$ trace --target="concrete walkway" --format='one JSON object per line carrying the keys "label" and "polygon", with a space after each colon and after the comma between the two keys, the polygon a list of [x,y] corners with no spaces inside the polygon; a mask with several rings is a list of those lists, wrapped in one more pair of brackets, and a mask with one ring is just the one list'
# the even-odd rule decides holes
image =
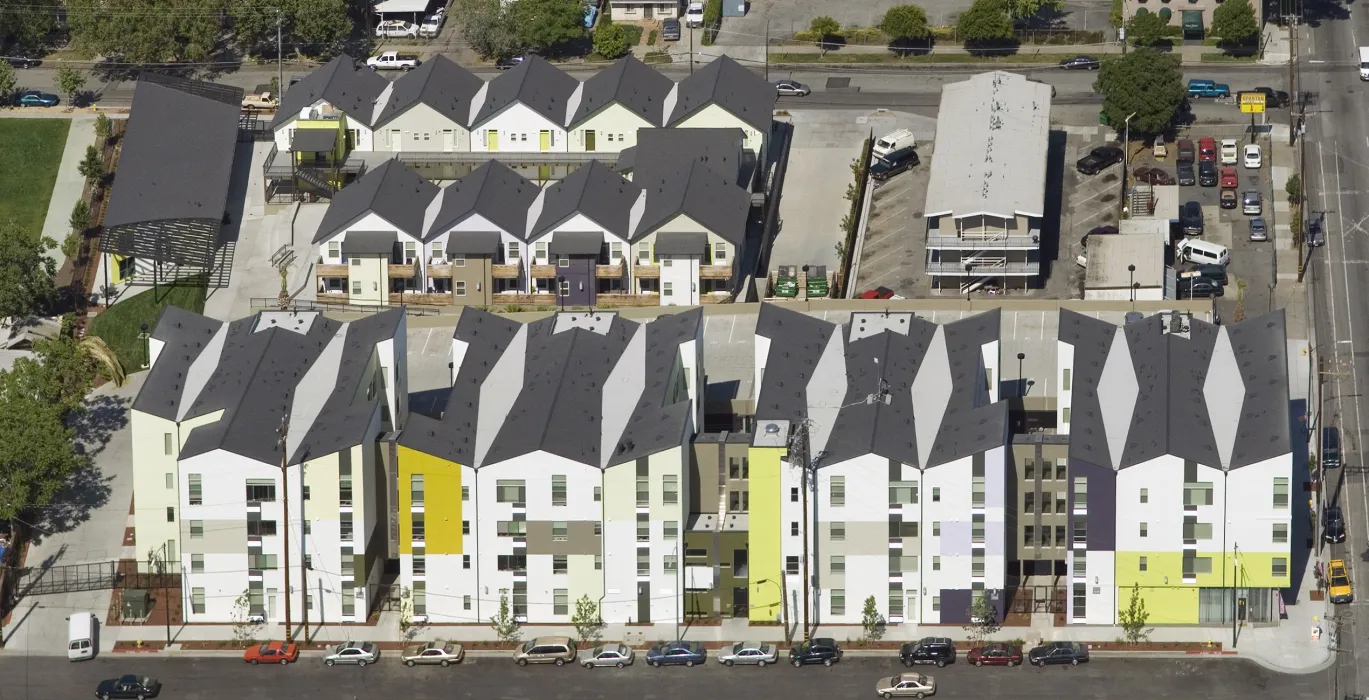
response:
{"label": "concrete walkway", "polygon": [[94,115],[76,114],[70,117],[71,123],[42,231],[43,235],[52,239],[57,245],[46,253],[59,270],[65,261],[60,249],[61,244],[70,232],[69,220],[72,209],[83,193],[85,178],[80,175],[78,168],[85,155],[87,147],[95,144]]}
{"label": "concrete walkway", "polygon": [[[1028,57],[1040,55],[1061,58],[1076,55],[1110,55],[1123,53],[1121,43],[1110,42],[1105,44],[1084,45],[1021,44],[1012,55],[1003,57],[1002,65],[1014,64],[1014,57],[1021,57],[1023,65],[1049,65],[1050,61],[1043,62]],[[704,46],[696,44],[693,50],[695,63],[706,63],[720,56],[726,55],[744,64],[757,65],[766,63],[767,55],[764,45],[721,45]],[[879,65],[862,63],[840,64],[839,56],[845,54],[883,54],[892,56],[888,47],[881,45],[847,45],[827,53],[835,59],[822,65]],[[1202,57],[1207,54],[1222,54],[1219,47],[1196,45],[1182,45],[1175,50],[1183,64],[1203,63]],[[776,54],[820,54],[823,50],[815,44],[795,44],[791,45],[771,44],[769,51],[769,59],[773,66]],[[948,43],[935,45],[931,52],[935,55],[964,55],[967,63],[983,63],[982,59],[972,57],[964,45]],[[689,64],[690,46],[686,40],[668,45],[674,64]],[[912,63],[894,64],[890,65],[951,65],[944,62],[934,64]]]}

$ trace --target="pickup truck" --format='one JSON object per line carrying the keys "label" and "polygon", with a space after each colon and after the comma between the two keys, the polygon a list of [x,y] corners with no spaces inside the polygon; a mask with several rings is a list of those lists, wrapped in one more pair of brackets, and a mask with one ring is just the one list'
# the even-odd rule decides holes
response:
{"label": "pickup truck", "polygon": [[1201,79],[1191,79],[1188,84],[1188,94],[1190,98],[1222,98],[1229,97],[1230,93],[1230,89],[1228,85],[1215,82],[1211,80]]}
{"label": "pickup truck", "polygon": [[366,65],[373,70],[402,70],[406,71],[418,67],[420,61],[417,55],[403,54],[393,51],[387,51],[367,59]]}
{"label": "pickup truck", "polygon": [[1220,175],[1220,187],[1223,189],[1229,189],[1233,190],[1239,187],[1238,175],[1235,168],[1221,168]]}
{"label": "pickup truck", "polygon": [[246,95],[242,101],[242,107],[261,110],[273,110],[277,108],[279,104],[279,98],[275,95],[268,91],[261,91],[263,92]]}

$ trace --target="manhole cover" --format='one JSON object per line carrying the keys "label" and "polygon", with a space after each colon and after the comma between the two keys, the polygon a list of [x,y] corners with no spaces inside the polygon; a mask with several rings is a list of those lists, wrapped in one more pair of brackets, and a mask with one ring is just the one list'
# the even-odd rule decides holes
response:
{"label": "manhole cover", "polygon": [[827,89],[837,89],[848,88],[850,85],[850,77],[828,77],[826,84]]}

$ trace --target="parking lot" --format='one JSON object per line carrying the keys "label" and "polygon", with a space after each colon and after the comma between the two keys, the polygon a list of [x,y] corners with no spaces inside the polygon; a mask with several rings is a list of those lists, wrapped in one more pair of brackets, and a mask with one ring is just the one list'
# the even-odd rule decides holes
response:
{"label": "parking lot", "polygon": [[897,294],[910,298],[925,297],[931,294],[929,279],[925,273],[926,260],[925,245],[926,228],[923,215],[931,162],[934,155],[932,143],[918,149],[921,164],[883,183],[876,183],[872,196],[873,200],[863,246],[857,283],[861,291],[882,286],[894,290]]}
{"label": "parking lot", "polygon": [[[1083,175],[1076,170],[1075,163],[1097,147],[1118,145],[1105,140],[1111,132],[1099,126],[1065,127],[1066,138],[1061,201],[1060,235],[1054,286],[1065,286],[1058,298],[1082,298],[1084,270],[1075,260],[1086,251],[1081,241],[1088,232],[1102,226],[1116,226],[1121,208],[1119,201],[1122,191],[1122,164],[1115,164],[1094,175]],[[1047,288],[1053,286],[1048,279]]]}

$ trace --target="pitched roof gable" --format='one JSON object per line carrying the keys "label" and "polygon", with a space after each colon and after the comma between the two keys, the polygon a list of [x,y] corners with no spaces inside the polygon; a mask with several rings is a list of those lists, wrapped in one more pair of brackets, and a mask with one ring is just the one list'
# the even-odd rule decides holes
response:
{"label": "pitched roof gable", "polygon": [[581,82],[538,56],[529,56],[517,66],[501,74],[489,83],[484,102],[476,116],[472,121],[472,125],[483,121],[517,101],[558,126],[565,126],[569,101]]}
{"label": "pitched roof gable", "polygon": [[716,105],[764,134],[770,132],[777,95],[774,87],[730,57],[721,56],[679,82],[676,103],[668,124],[675,125],[710,105]]}
{"label": "pitched roof gable", "polygon": [[463,127],[468,127],[472,102],[484,86],[483,80],[445,56],[438,55],[396,80],[386,102],[375,121],[375,126],[379,127],[399,116],[415,105],[422,103]]}
{"label": "pitched roof gable", "polygon": [[674,88],[674,81],[634,57],[629,55],[600,71],[584,83],[578,104],[568,122],[572,124],[582,121],[612,104],[617,104],[654,126],[662,126],[666,118],[666,98]]}
{"label": "pitched roof gable", "polygon": [[297,83],[286,90],[271,125],[274,128],[299,115],[301,110],[322,100],[369,126],[372,121],[374,103],[391,83],[371,70],[355,70],[355,60],[346,54],[342,54],[306,75]]}
{"label": "pitched roof gable", "polygon": [[387,161],[352,184],[338,192],[329,206],[313,242],[320,243],[335,235],[344,227],[364,214],[374,213],[415,239],[421,240],[424,234],[423,225],[425,209],[440,189],[403,163],[393,159]]}

